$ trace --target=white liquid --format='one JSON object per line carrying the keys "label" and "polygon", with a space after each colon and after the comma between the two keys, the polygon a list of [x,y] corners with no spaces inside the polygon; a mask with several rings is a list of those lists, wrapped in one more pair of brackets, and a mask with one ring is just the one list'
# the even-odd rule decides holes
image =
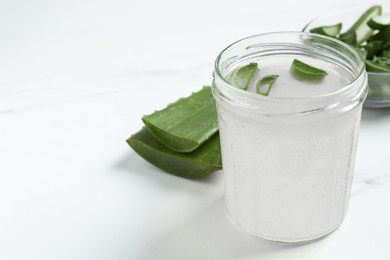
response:
{"label": "white liquid", "polygon": [[[327,112],[318,112],[322,114],[298,118],[292,117],[271,117],[254,114],[243,115],[227,104],[220,102],[218,107],[227,210],[235,223],[245,230],[255,235],[272,240],[290,242],[310,240],[324,235],[336,229],[341,223],[345,214],[350,194],[361,109],[361,105],[346,113],[336,116]],[[352,80],[350,74],[345,70],[326,63],[304,58],[299,59],[327,71],[329,75],[320,82],[315,84],[298,81],[290,75],[290,68],[293,57],[280,59],[259,60],[260,72],[256,75],[254,81],[267,74],[276,74],[280,75],[269,96],[288,97],[305,97],[318,95],[337,90]],[[249,92],[254,90],[254,83],[250,85]]]}

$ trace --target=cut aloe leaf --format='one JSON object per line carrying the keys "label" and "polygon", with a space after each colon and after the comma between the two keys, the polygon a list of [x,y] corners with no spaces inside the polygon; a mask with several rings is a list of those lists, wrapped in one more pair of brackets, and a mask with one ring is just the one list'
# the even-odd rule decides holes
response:
{"label": "cut aloe leaf", "polygon": [[292,65],[293,72],[300,78],[302,78],[302,76],[309,78],[314,78],[312,77],[319,78],[320,78],[327,75],[328,74],[327,72],[323,70],[312,66],[301,61],[297,59],[294,59]]}
{"label": "cut aloe leaf", "polygon": [[337,37],[337,36],[340,32],[342,28],[342,23],[340,23],[333,25],[329,26],[325,26],[314,28],[310,30],[311,33],[315,33],[331,37]]}
{"label": "cut aloe leaf", "polygon": [[155,138],[164,145],[173,150],[179,152],[189,152],[193,151],[206,141],[218,131],[217,115],[215,101],[212,95],[210,87],[206,86],[201,90],[186,98],[183,98],[169,105],[163,110],[157,111],[150,115],[146,115],[142,119],[145,125]]}
{"label": "cut aloe leaf", "polygon": [[235,86],[244,90],[248,90],[247,89],[252,78],[258,68],[258,64],[256,63],[251,63],[249,64],[241,67],[237,69],[233,72],[232,78]]}
{"label": "cut aloe leaf", "polygon": [[390,57],[382,57],[378,56],[380,57],[374,57],[373,62],[386,66],[390,66]]}
{"label": "cut aloe leaf", "polygon": [[372,38],[373,40],[382,41],[383,43],[383,48],[387,48],[390,47],[390,26],[387,26],[379,31],[379,33],[375,34]]}
{"label": "cut aloe leaf", "polygon": [[[354,31],[356,34],[356,46],[358,46],[367,40],[371,37],[373,33],[373,29],[367,25],[367,22],[371,20],[374,17],[382,14],[382,7],[378,5],[371,7],[361,15],[361,16],[352,26],[346,33],[349,33]],[[340,34],[340,39],[344,39],[344,34]]]}
{"label": "cut aloe leaf", "polygon": [[221,160],[219,134],[217,134],[193,152],[189,153],[179,153],[172,150],[163,145],[153,137],[153,135],[145,128],[128,138],[126,141],[137,154],[155,166],[169,173],[182,177],[194,179],[203,177],[222,168]]}
{"label": "cut aloe leaf", "polygon": [[370,19],[367,24],[373,29],[381,29],[385,27],[390,25],[390,14],[384,14],[386,15],[375,16]]}
{"label": "cut aloe leaf", "polygon": [[382,49],[383,42],[381,41],[375,40],[367,43],[364,47],[367,52],[367,59],[372,59],[374,55],[375,55],[381,51]]}
{"label": "cut aloe leaf", "polygon": [[339,36],[339,40],[340,40],[350,45],[355,46],[357,42],[357,38],[356,31],[354,30],[350,31],[348,31],[344,33]]}
{"label": "cut aloe leaf", "polygon": [[390,72],[390,66],[381,65],[381,64],[368,60],[366,60],[366,70],[370,72]]}
{"label": "cut aloe leaf", "polygon": [[257,92],[257,93],[266,96],[268,96],[271,90],[271,89],[279,76],[277,75],[268,75],[263,77],[257,82],[256,86]]}

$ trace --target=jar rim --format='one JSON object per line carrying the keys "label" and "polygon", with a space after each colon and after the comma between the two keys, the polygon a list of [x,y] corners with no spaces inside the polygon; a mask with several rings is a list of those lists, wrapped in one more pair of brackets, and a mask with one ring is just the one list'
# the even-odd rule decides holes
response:
{"label": "jar rim", "polygon": [[[328,98],[341,94],[339,93],[347,92],[353,87],[360,77],[364,76],[365,68],[364,63],[359,55],[352,47],[345,43],[333,38],[317,34],[304,32],[286,31],[281,31],[277,32],[273,32],[258,34],[246,37],[239,40],[229,45],[220,52],[215,61],[214,66],[214,73],[220,78],[235,91],[239,91],[244,95],[246,94],[252,98],[262,100],[273,101],[271,100],[280,101],[301,101],[311,99],[311,100],[318,99]],[[359,61],[358,76],[354,76],[352,81],[338,90],[319,95],[308,97],[281,97],[265,96],[246,91],[243,91],[230,83],[221,73],[219,67],[222,56],[225,52],[229,50],[233,47],[248,40],[255,38],[275,35],[279,35],[284,34],[310,36],[310,37],[322,39],[334,42],[340,45],[353,54],[355,58]]]}

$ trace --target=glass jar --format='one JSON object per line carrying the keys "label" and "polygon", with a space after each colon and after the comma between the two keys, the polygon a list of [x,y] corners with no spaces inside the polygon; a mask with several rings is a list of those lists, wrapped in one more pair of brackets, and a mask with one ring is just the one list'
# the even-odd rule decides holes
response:
{"label": "glass jar", "polygon": [[[367,95],[367,77],[363,62],[357,53],[349,46],[335,39],[314,34],[297,32],[278,32],[252,36],[236,42],[224,49],[216,59],[212,91],[217,104],[222,154],[226,207],[233,222],[240,228],[256,236],[269,240],[287,242],[297,242],[313,240],[334,231],[342,222],[347,210],[353,174],[356,149],[363,101]],[[281,57],[309,57],[336,65],[350,75],[352,79],[350,83],[335,91],[316,96],[304,97],[267,97],[239,89],[229,83],[225,78],[238,67],[264,58]]]}

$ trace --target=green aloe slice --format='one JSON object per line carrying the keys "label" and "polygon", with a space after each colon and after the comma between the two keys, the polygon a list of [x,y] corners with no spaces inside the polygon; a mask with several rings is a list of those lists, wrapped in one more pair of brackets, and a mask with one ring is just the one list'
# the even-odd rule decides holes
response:
{"label": "green aloe slice", "polygon": [[233,72],[232,78],[235,86],[241,89],[246,90],[248,90],[247,89],[252,78],[258,68],[258,64],[256,63],[250,63],[250,64],[240,67]]}
{"label": "green aloe slice", "polygon": [[217,134],[193,152],[189,153],[179,153],[172,150],[163,145],[153,137],[153,135],[145,128],[128,138],[126,141],[135,152],[147,161],[159,168],[169,173],[182,177],[194,179],[203,177],[222,168],[221,160],[219,134]]}
{"label": "green aloe slice", "polygon": [[293,71],[300,76],[305,75],[303,76],[314,77],[322,77],[327,75],[328,74],[327,72],[323,70],[312,66],[301,61],[297,59],[294,59],[292,65]]}
{"label": "green aloe slice", "polygon": [[379,33],[375,34],[372,38],[373,40],[382,41],[383,43],[383,48],[387,48],[390,47],[390,26],[387,26],[379,31]]}
{"label": "green aloe slice", "polygon": [[173,150],[179,152],[189,152],[193,151],[206,141],[218,131],[217,115],[215,101],[212,95],[210,87],[206,86],[201,90],[186,98],[183,98],[169,105],[163,110],[157,111],[150,115],[145,115],[142,119],[145,125],[155,138],[164,145]]}
{"label": "green aloe slice", "polygon": [[353,31],[348,31],[344,33],[339,36],[339,40],[340,40],[350,45],[355,46],[357,42],[357,35],[355,30],[351,30]]}
{"label": "green aloe slice", "polygon": [[331,37],[336,37],[340,32],[342,28],[342,23],[340,23],[333,25],[329,26],[325,26],[314,28],[310,30],[311,33],[315,33]]}
{"label": "green aloe slice", "polygon": [[345,38],[345,34],[351,34],[351,32],[355,32],[356,34],[356,43],[354,43],[358,46],[370,38],[373,33],[373,29],[367,25],[367,22],[371,20],[371,18],[382,14],[382,7],[378,5],[376,5],[371,7],[360,16],[360,17],[352,26],[346,33],[340,35],[340,40],[342,40]]}
{"label": "green aloe slice", "polygon": [[277,75],[269,75],[265,76],[260,79],[259,80],[256,85],[257,93],[266,96],[268,96],[271,90],[271,89],[279,76]]}
{"label": "green aloe slice", "polygon": [[368,22],[367,24],[373,29],[381,29],[385,27],[390,25],[390,14],[384,14],[386,15],[381,15],[372,17]]}
{"label": "green aloe slice", "polygon": [[386,66],[369,60],[366,60],[365,65],[366,63],[366,70],[370,72],[390,72],[390,66]]}
{"label": "green aloe slice", "polygon": [[380,50],[381,52],[382,48],[383,42],[381,41],[375,40],[367,43],[364,47],[367,52],[367,59],[372,59],[374,55],[376,55]]}

